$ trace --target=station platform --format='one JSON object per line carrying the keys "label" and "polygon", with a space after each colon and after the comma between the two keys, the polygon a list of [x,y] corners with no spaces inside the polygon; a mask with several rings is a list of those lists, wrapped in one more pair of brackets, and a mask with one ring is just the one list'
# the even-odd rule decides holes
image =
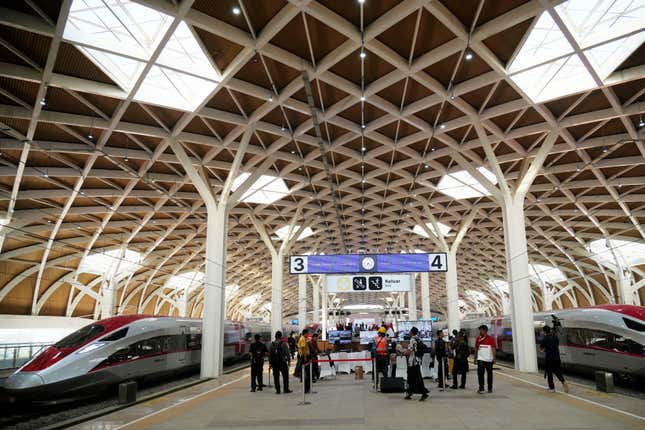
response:
{"label": "station platform", "polygon": [[388,394],[373,392],[370,374],[363,380],[355,380],[353,375],[342,374],[331,380],[323,380],[313,385],[315,393],[307,397],[310,405],[298,405],[302,399],[301,386],[295,378],[291,378],[293,394],[277,395],[272,388],[267,387],[261,392],[250,393],[249,389],[250,377],[247,369],[213,380],[77,425],[74,429],[93,430],[178,429],[255,430],[267,428],[298,429],[367,429],[371,430],[386,429],[435,428],[444,430],[513,429],[645,429],[645,400],[617,394],[600,393],[585,385],[571,384],[571,393],[547,392],[542,375],[521,373],[500,366],[495,372],[494,391],[490,394],[476,394],[476,371],[469,372],[465,390],[438,391],[436,383],[426,379],[426,387],[431,389],[430,398],[421,404],[416,394],[413,400],[404,400],[404,394]]}

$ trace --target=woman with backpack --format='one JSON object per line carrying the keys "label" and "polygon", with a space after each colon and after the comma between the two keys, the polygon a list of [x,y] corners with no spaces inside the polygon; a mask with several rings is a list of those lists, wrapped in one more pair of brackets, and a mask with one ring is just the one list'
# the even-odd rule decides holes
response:
{"label": "woman with backpack", "polygon": [[282,338],[282,332],[278,330],[275,334],[275,340],[271,343],[269,355],[269,358],[273,372],[276,394],[281,394],[280,379],[280,374],[282,374],[283,386],[285,394],[293,392],[289,388],[289,374],[288,376],[290,357],[290,353],[288,345]]}

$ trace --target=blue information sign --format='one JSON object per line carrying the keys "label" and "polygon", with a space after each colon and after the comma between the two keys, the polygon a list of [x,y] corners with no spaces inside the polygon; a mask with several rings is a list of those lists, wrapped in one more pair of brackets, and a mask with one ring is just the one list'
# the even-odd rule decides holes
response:
{"label": "blue information sign", "polygon": [[447,262],[446,253],[427,253],[419,254],[349,254],[327,255],[302,255],[290,256],[290,274],[332,274],[355,273],[393,273],[416,272],[447,272]]}

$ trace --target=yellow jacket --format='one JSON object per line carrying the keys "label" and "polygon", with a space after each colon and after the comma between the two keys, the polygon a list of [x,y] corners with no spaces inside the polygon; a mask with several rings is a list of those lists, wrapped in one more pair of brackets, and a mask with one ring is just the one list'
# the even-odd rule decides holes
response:
{"label": "yellow jacket", "polygon": [[307,342],[306,336],[302,335],[301,335],[297,343],[298,354],[302,357],[304,358],[309,357],[310,353],[309,348]]}

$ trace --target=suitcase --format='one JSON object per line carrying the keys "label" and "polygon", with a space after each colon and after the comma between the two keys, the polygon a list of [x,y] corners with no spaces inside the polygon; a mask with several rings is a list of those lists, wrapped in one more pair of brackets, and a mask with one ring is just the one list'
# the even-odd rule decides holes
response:
{"label": "suitcase", "polygon": [[397,378],[385,377],[380,379],[380,391],[384,393],[400,393],[405,392],[405,382],[403,378]]}

